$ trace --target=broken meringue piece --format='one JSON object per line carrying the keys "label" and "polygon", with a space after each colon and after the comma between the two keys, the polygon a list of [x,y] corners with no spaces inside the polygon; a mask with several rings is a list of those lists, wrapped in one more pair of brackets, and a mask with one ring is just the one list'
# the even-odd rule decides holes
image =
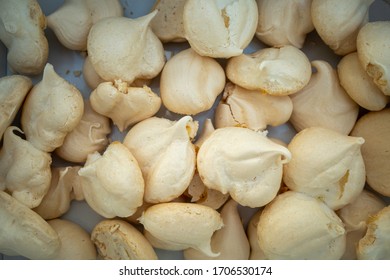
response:
{"label": "broken meringue piece", "polygon": [[132,125],[142,120],[146,119],[155,115],[160,108],[161,104],[161,100],[159,96],[152,91],[148,86],[138,87],[131,87],[127,83],[120,80],[116,80],[113,82],[103,82],[91,93],[90,98],[92,108],[98,113],[104,116],[109,117],[118,128],[122,132]]}

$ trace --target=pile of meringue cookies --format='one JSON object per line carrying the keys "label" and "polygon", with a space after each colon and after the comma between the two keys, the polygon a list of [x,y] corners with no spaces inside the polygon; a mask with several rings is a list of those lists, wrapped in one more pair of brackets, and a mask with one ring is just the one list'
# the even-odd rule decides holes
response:
{"label": "pile of meringue cookies", "polygon": [[[0,254],[36,259],[157,259],[156,250],[182,251],[186,259],[390,259],[390,207],[383,197],[390,197],[390,110],[387,106],[390,94],[390,21],[369,22],[368,10],[374,0],[339,1],[333,0],[159,0],[146,16],[135,18],[124,17],[124,8],[120,0],[67,0],[51,14],[45,16],[36,0],[0,1],[0,39],[8,50],[7,60],[11,75],[0,78],[0,135],[2,143],[0,154]],[[45,36],[46,27],[52,30],[60,43],[70,51],[86,53],[82,77],[92,90],[86,99],[76,87],[56,72],[56,66],[47,62],[50,44]],[[336,69],[326,60],[310,60],[302,50],[307,34],[315,31],[340,60]],[[83,201],[103,219],[88,233],[82,226],[62,217],[69,211],[72,201]],[[297,131],[289,143],[267,136],[267,129],[288,123]],[[254,209],[255,213],[246,226],[238,210],[243,207]],[[243,52],[253,40],[259,40],[268,46],[252,53]],[[166,44],[187,44],[187,48],[167,56]],[[123,141],[109,139],[114,126],[124,135]],[[196,117],[211,110],[214,118],[199,122]],[[172,119],[155,116],[163,108],[172,113]],[[42,79],[34,84],[31,77],[42,73]],[[65,162],[67,166],[55,166],[55,158]],[[149,86],[156,80],[160,83],[157,91]]]}

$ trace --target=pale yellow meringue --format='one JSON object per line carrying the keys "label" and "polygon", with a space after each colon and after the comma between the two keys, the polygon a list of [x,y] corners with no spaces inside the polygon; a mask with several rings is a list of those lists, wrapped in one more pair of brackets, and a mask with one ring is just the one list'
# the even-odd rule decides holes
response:
{"label": "pale yellow meringue", "polygon": [[365,167],[361,151],[364,140],[362,137],[357,137],[347,136],[330,129],[319,127],[311,127],[304,130],[295,135],[287,147],[291,153],[291,161],[284,166],[283,176],[283,180],[289,189],[307,194],[323,201],[331,208],[335,210],[339,209],[355,200],[364,188],[366,175]]}
{"label": "pale yellow meringue", "polygon": [[103,82],[91,93],[90,100],[92,108],[98,113],[110,118],[117,127],[122,132],[132,125],[142,120],[146,119],[155,115],[160,108],[161,104],[161,98],[155,93],[148,86],[138,87],[129,86],[128,83],[116,79],[114,82]]}
{"label": "pale yellow meringue", "polygon": [[185,36],[192,48],[198,53],[203,56],[208,56],[216,58],[228,58],[242,54],[243,50],[249,45],[255,33],[258,19],[256,0],[187,0],[184,7],[183,20]]}
{"label": "pale yellow meringue", "polygon": [[309,127],[318,126],[334,130],[344,134],[348,135],[352,129],[357,119],[359,111],[359,106],[348,95],[340,84],[336,70],[327,62],[322,60],[314,60],[311,65],[317,70],[312,76],[308,85],[298,92],[290,96],[293,103],[293,109],[290,122],[298,132]]}
{"label": "pale yellow meringue", "polygon": [[121,142],[113,142],[107,148],[105,152],[101,155],[97,152],[90,154],[84,166],[78,172],[81,178],[81,186],[86,201],[92,209],[102,216],[107,218],[120,217],[126,217],[132,215],[143,202],[144,188],[144,182],[141,171],[136,160],[130,151]]}
{"label": "pale yellow meringue", "polygon": [[195,136],[198,129],[198,124],[189,116],[185,116],[176,121],[172,121],[162,118],[153,117],[140,122],[131,128],[125,137],[123,142],[130,150],[138,162],[145,180],[145,194],[144,201],[151,203],[167,202],[182,195],[190,183],[195,171],[196,156],[194,146],[192,140]]}
{"label": "pale yellow meringue", "polygon": [[256,132],[247,128],[235,127],[227,127],[216,129],[202,145],[199,150],[197,158],[197,166],[200,177],[204,183],[208,188],[215,189],[225,194],[229,193],[233,199],[243,206],[256,207],[260,207],[266,205],[276,196],[279,189],[282,177],[283,164],[287,163],[291,158],[290,152],[284,147],[275,143],[260,132]]}
{"label": "pale yellow meringue", "polygon": [[231,126],[240,126],[249,128],[255,130],[264,130],[268,125],[275,126],[281,125],[287,122],[290,118],[293,108],[292,102],[289,96],[274,96],[262,93],[255,90],[248,90],[239,86],[235,85],[231,83],[227,83],[221,100],[217,107],[214,115],[215,119],[216,128]]}

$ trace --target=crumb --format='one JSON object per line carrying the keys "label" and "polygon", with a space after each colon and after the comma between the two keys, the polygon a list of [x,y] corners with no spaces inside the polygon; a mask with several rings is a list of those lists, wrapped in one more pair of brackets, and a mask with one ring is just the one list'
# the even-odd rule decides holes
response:
{"label": "crumb", "polygon": [[77,70],[75,70],[74,72],[73,70],[73,74],[76,78],[77,77],[81,76],[82,72],[83,71]]}
{"label": "crumb", "polygon": [[68,75],[70,72],[70,70],[66,70],[65,74]]}

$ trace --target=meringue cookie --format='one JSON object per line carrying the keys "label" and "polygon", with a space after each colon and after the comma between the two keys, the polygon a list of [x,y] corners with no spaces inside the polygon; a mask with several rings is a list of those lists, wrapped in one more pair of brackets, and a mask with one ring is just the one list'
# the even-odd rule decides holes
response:
{"label": "meringue cookie", "polygon": [[370,22],[363,26],[360,30],[357,37],[357,53],[362,66],[375,83],[385,95],[390,96],[390,38],[389,34],[390,30],[390,21],[380,21],[376,22]]}
{"label": "meringue cookie", "polygon": [[302,48],[306,37],[307,33],[311,32],[314,28],[311,17],[311,4],[312,0],[284,0],[280,1],[270,0],[257,0],[258,12],[258,25],[256,31],[256,37],[263,42],[268,45],[277,47],[285,45],[292,45],[298,48]]}
{"label": "meringue cookie", "polygon": [[157,14],[152,20],[150,24],[153,31],[160,40],[165,43],[168,42],[182,42],[186,41],[183,21],[183,17],[184,7],[186,0],[158,0],[153,7],[152,10],[158,10]]}
{"label": "meringue cookie", "polygon": [[292,191],[288,191],[279,195],[269,204],[265,207],[260,216],[257,231],[259,245],[262,249],[267,259],[281,259],[285,260],[289,259],[300,260],[307,259],[311,260],[318,259],[339,259],[343,254],[345,250],[346,240],[346,232],[343,223],[333,210],[319,200],[302,193]]}
{"label": "meringue cookie", "polygon": [[107,136],[111,133],[110,119],[94,111],[91,106],[89,100],[84,100],[84,113],[79,123],[76,128],[67,134],[62,145],[54,151],[55,153],[63,159],[72,162],[80,163],[85,162],[89,154],[96,152],[102,152],[107,146],[109,142]]}
{"label": "meringue cookie", "polygon": [[187,203],[171,202],[157,204],[150,207],[143,213],[139,220],[149,234],[145,235],[154,247],[158,247],[159,244],[153,241],[160,241],[166,246],[172,250],[182,250],[188,248],[193,248],[198,250],[209,256],[214,257],[220,254],[217,252],[213,252],[210,244],[213,233],[223,227],[223,221],[219,213],[215,210],[209,207],[192,203]]}
{"label": "meringue cookie", "polygon": [[344,1],[334,0],[313,0],[312,2],[311,9],[312,21],[317,32],[324,42],[338,55],[345,55],[356,50],[356,39],[360,28],[368,22],[368,11],[370,6],[375,0],[348,0]]}
{"label": "meringue cookie", "polygon": [[102,18],[113,17],[118,17],[123,16],[123,9],[119,0],[65,0],[62,6],[61,6],[54,12],[47,16],[47,24],[49,28],[51,28],[62,45],[69,49],[83,51],[87,49],[87,39],[91,26]]}
{"label": "meringue cookie", "polygon": [[337,73],[328,62],[320,60],[314,60],[311,65],[317,70],[312,76],[308,85],[300,91],[290,96],[293,103],[293,109],[290,122],[298,132],[308,127],[319,126],[326,128],[331,129],[343,134],[348,135],[352,129],[357,119],[359,111],[359,106],[352,100],[341,86],[339,82]]}
{"label": "meringue cookie", "polygon": [[102,216],[107,218],[120,217],[126,217],[131,215],[143,204],[144,186],[144,182],[141,171],[136,160],[128,149],[124,145],[119,142],[113,142],[107,148],[102,156],[97,152],[89,155],[84,167],[80,169],[78,173],[81,178],[81,184],[83,193],[86,201],[90,207]]}
{"label": "meringue cookie", "polygon": [[251,41],[255,33],[258,19],[257,6],[255,0],[187,0],[184,7],[183,20],[185,35],[191,47],[198,53],[203,56],[208,56],[216,58],[228,58],[234,56],[240,55]]}
{"label": "meringue cookie", "polygon": [[246,128],[236,127],[227,127],[216,129],[202,145],[199,150],[197,160],[197,167],[200,176],[205,185],[209,188],[218,190],[224,194],[229,193],[233,199],[243,206],[256,207],[261,207],[268,203],[276,196],[280,186],[282,175],[283,164],[287,163],[291,158],[291,154],[286,148],[275,143],[269,139],[263,134]]}
{"label": "meringue cookie", "polygon": [[190,116],[186,116],[176,121],[172,121],[162,118],[153,117],[140,122],[130,129],[123,142],[130,150],[138,162],[143,174],[145,181],[145,201],[151,203],[167,202],[180,196],[187,188],[195,172],[196,155],[194,146],[191,141],[195,136],[199,125]]}
{"label": "meringue cookie", "polygon": [[20,75],[11,75],[0,78],[0,139],[2,139],[3,134],[7,127],[12,123],[24,100],[33,85],[31,80],[29,77]]}
{"label": "meringue cookie", "polygon": [[358,259],[373,260],[388,260],[390,257],[390,222],[390,205],[381,210],[369,219],[367,225],[367,230],[366,234],[359,242],[357,249],[357,253]]}
{"label": "meringue cookie", "polygon": [[218,95],[222,92],[225,85],[225,73],[221,65],[213,58],[201,56],[190,48],[180,52],[172,57],[165,65],[161,74],[160,85],[160,92],[163,103],[168,110],[179,114],[190,115],[194,115],[210,109],[213,105]]}
{"label": "meringue cookie", "polygon": [[67,134],[71,132],[79,123],[83,115],[84,107],[83,97],[78,89],[56,73],[52,65],[48,63],[45,67],[42,80],[32,88],[25,101],[22,111],[21,122],[22,128],[26,135],[27,140],[33,144],[37,148],[43,151],[51,152],[62,145]]}
{"label": "meringue cookie", "polygon": [[390,129],[389,125],[390,121],[390,109],[387,108],[377,112],[370,112],[360,118],[356,123],[351,133],[351,136],[362,137],[365,139],[365,143],[362,147],[362,154],[366,169],[366,176],[367,184],[375,191],[385,196],[390,197],[390,174],[389,170],[390,162]]}
{"label": "meringue cookie", "polygon": [[361,151],[361,147],[365,140],[361,137],[353,137],[344,135],[329,129],[318,127],[311,127],[304,130],[295,135],[287,147],[291,153],[292,159],[284,167],[283,180],[289,189],[307,194],[323,201],[331,208],[335,210],[339,209],[355,200],[359,195],[363,189],[365,184],[365,167]]}
{"label": "meringue cookie", "polygon": [[274,96],[266,94],[253,90],[248,90],[229,82],[225,87],[222,99],[218,105],[215,112],[215,119],[216,127],[218,128],[230,126],[240,126],[249,128],[253,130],[264,130],[268,125],[277,126],[286,123],[290,118],[293,109],[292,102],[289,96]]}
{"label": "meringue cookie", "polygon": [[229,59],[226,68],[226,75],[230,81],[244,88],[251,90],[257,90],[272,95],[288,95],[296,92],[302,89],[309,82],[311,75],[311,67],[310,62],[305,53],[293,46],[283,46],[279,48],[265,48],[257,51],[251,54],[243,54]]}
{"label": "meringue cookie", "polygon": [[338,64],[337,68],[338,76],[340,81],[340,85],[344,88],[346,92],[357,104],[366,109],[372,111],[377,111],[381,110],[385,107],[389,100],[382,92],[377,86],[361,65],[357,52],[353,52],[343,57]]}
{"label": "meringue cookie", "polygon": [[151,90],[148,86],[138,87],[130,87],[127,83],[120,80],[116,80],[113,82],[103,82],[91,93],[90,100],[92,108],[98,113],[112,119],[114,124],[118,127],[121,132],[125,130],[130,126],[140,121],[148,118],[156,114],[161,105],[161,98]]}
{"label": "meringue cookie", "polygon": [[50,167],[52,159],[49,153],[41,151],[36,148],[29,142],[20,137],[15,133],[23,133],[20,129],[14,126],[10,126],[5,130],[4,137],[3,146],[0,152],[0,191],[7,190],[16,200],[30,208],[34,208],[40,204],[43,198],[49,190],[51,178],[51,172]]}
{"label": "meringue cookie", "polygon": [[367,223],[371,217],[386,206],[386,203],[376,194],[367,190],[363,190],[359,196],[351,203],[337,211],[338,216],[340,217],[344,224],[347,232],[346,241],[347,239],[347,245],[346,250],[342,258],[352,260],[357,259],[357,255],[356,250],[359,240],[363,238],[367,230]]}
{"label": "meringue cookie", "polygon": [[121,80],[131,84],[136,78],[150,79],[155,77],[159,74],[163,67],[165,62],[164,50],[161,42],[149,27],[149,23],[156,14],[157,10],[145,16],[135,19],[123,17],[117,17],[105,18],[100,20],[92,26],[88,36],[87,49],[92,65],[96,72],[103,80],[108,81]]}

